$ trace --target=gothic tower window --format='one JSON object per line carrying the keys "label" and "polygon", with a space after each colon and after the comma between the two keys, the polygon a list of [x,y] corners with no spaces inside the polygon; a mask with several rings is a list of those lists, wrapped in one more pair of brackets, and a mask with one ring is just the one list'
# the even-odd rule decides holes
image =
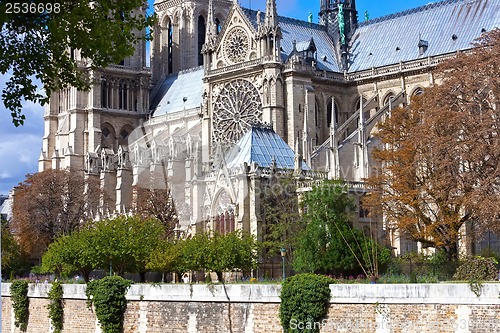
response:
{"label": "gothic tower window", "polygon": [[101,107],[104,108],[108,108],[108,91],[109,87],[107,82],[108,81],[104,80],[102,81],[101,82]]}
{"label": "gothic tower window", "polygon": [[128,108],[128,87],[126,83],[124,82],[120,82],[119,89],[119,109],[123,109],[127,110]]}
{"label": "gothic tower window", "polygon": [[220,22],[219,18],[215,18],[215,21],[217,34],[219,34],[222,28],[221,21]]}
{"label": "gothic tower window", "polygon": [[172,22],[169,22],[168,27],[168,44],[167,42],[168,47],[167,51],[168,55],[168,68],[167,72],[168,74],[172,74],[173,72],[173,27]]}
{"label": "gothic tower window", "polygon": [[203,45],[205,42],[206,29],[206,25],[204,17],[201,14],[198,19],[198,65],[203,65],[203,58],[202,49]]}

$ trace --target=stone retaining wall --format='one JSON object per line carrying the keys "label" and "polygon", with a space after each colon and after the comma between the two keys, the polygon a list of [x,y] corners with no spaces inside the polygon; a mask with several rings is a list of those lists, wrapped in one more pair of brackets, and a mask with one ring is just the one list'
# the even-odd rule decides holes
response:
{"label": "stone retaining wall", "polygon": [[[298,328],[305,328],[315,325],[321,328],[321,332],[373,332],[380,333],[405,332],[460,333],[464,332],[485,333],[500,332],[500,284],[483,284],[482,294],[478,298],[466,284],[367,284],[331,285],[331,299],[327,317],[319,323],[293,323]],[[280,285],[238,284],[222,285],[189,284],[147,285],[132,285],[127,295],[129,301],[124,320],[124,333],[176,332],[189,333],[199,332],[206,333],[232,332],[237,333],[281,333],[282,329],[279,320]],[[79,333],[99,333],[100,329],[94,313],[85,306],[85,284],[64,285],[64,332]],[[38,333],[51,332],[47,309],[49,284],[31,284],[29,288],[30,310],[28,332]],[[10,295],[10,284],[4,283],[2,287],[2,333],[16,333],[20,331],[12,325],[14,321]]]}

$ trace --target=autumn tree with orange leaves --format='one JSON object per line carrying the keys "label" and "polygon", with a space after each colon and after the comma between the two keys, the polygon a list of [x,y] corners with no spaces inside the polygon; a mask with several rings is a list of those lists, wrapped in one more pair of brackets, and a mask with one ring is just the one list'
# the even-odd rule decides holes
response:
{"label": "autumn tree with orange leaves", "polygon": [[425,90],[423,94],[414,98],[408,107],[395,109],[379,127],[380,149],[374,151],[374,158],[380,162],[380,171],[367,180],[377,189],[366,202],[372,205],[380,205],[386,221],[425,246],[445,249],[449,259],[457,258],[462,226],[466,223],[473,225],[475,232],[500,231],[500,167],[500,132],[500,29],[495,29],[479,38],[471,51],[461,53],[440,65],[434,74],[438,84]]}
{"label": "autumn tree with orange leaves", "polygon": [[30,175],[16,189],[13,204],[13,217],[11,223],[11,229],[21,246],[35,258],[39,257],[56,236],[65,235],[78,228],[82,223],[91,218],[99,204],[100,194],[99,181],[95,179],[85,179],[84,173],[67,170],[48,170]]}

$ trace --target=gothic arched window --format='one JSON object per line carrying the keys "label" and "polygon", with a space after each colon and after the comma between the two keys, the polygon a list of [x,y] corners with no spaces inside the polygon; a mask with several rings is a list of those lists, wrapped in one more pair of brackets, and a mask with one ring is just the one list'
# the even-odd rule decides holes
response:
{"label": "gothic arched window", "polygon": [[168,68],[167,73],[169,74],[173,73],[173,27],[172,22],[169,22],[168,27],[168,50],[167,48],[168,54]]}
{"label": "gothic arched window", "polygon": [[222,28],[221,21],[217,18],[215,18],[215,21],[217,34],[219,34]]}
{"label": "gothic arched window", "polygon": [[206,25],[204,17],[201,14],[198,19],[198,65],[203,65],[203,60],[202,49],[203,45],[205,42],[206,29]]}
{"label": "gothic arched window", "polygon": [[384,99],[383,104],[384,106],[389,104],[389,102],[393,100],[395,96],[393,93],[389,93]]}
{"label": "gothic arched window", "polygon": [[216,214],[214,218],[214,231],[215,231],[221,234],[225,234],[230,233],[235,231],[235,208],[231,201],[229,196],[225,190],[219,197],[218,202]]}
{"label": "gothic arched window", "polygon": [[119,89],[119,109],[123,109],[127,110],[128,108],[128,85],[124,82],[120,82]]}
{"label": "gothic arched window", "polygon": [[106,80],[102,80],[101,83],[101,107],[103,108],[107,108],[109,107],[108,102],[108,91],[109,87],[107,82]]}

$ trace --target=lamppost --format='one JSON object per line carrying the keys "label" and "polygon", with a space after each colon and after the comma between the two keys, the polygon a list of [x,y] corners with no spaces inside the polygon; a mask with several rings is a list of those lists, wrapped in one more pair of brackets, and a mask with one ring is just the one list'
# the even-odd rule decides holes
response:
{"label": "lamppost", "polygon": [[280,250],[282,261],[282,278],[284,281],[286,277],[285,262],[286,252],[286,248],[282,247]]}

